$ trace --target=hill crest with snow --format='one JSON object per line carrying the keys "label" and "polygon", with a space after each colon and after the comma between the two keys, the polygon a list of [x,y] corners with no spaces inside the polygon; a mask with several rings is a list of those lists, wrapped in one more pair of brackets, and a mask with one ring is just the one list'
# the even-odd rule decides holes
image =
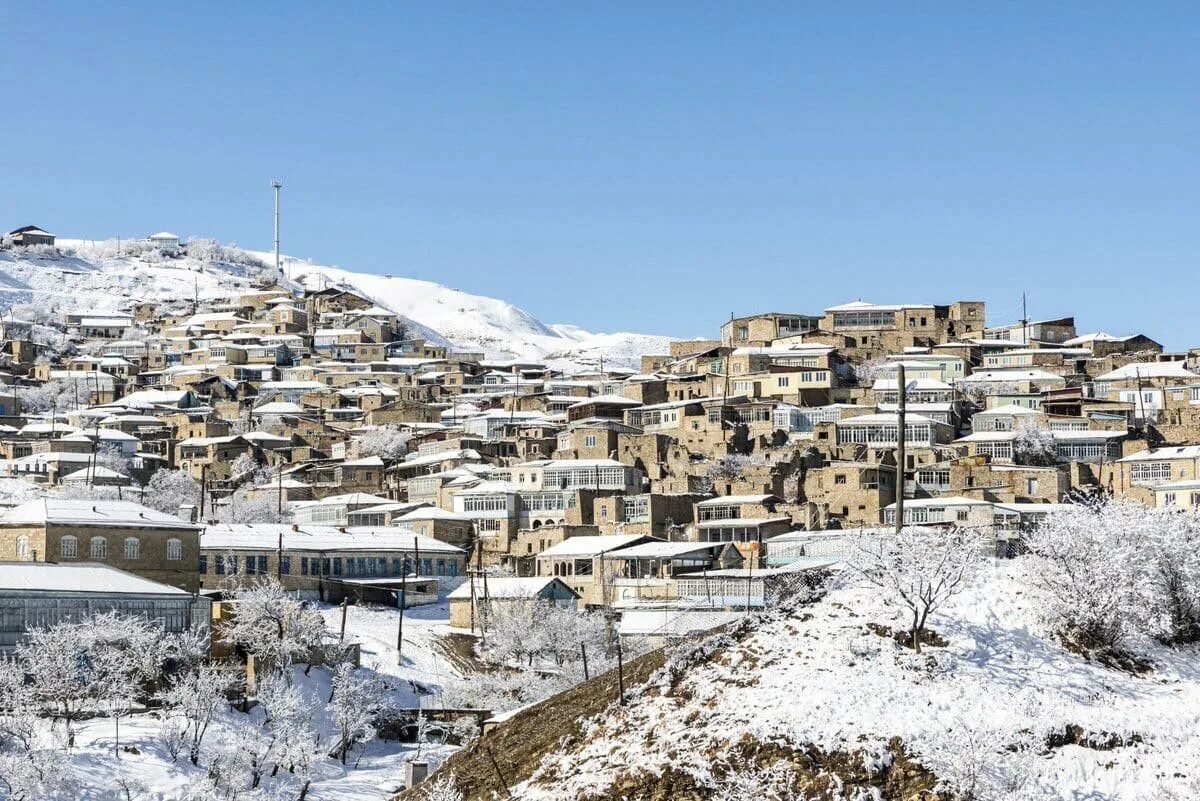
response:
{"label": "hill crest with snow", "polygon": [[[484,352],[488,358],[542,361],[567,373],[596,369],[602,360],[606,367],[638,370],[641,355],[666,352],[672,337],[621,332],[598,335],[568,324],[549,325],[509,301],[467,293],[430,281],[357,272],[285,256],[281,265],[297,287],[314,290],[337,284],[352,289],[405,318],[412,333],[434,343]],[[131,242],[119,254],[116,241],[59,240],[58,248],[15,248],[0,252],[0,308],[31,302],[66,311],[113,312],[133,301],[169,304],[211,299],[250,289],[256,279],[271,273],[272,254],[207,243],[205,259],[189,255],[171,258],[152,253],[130,254]]]}

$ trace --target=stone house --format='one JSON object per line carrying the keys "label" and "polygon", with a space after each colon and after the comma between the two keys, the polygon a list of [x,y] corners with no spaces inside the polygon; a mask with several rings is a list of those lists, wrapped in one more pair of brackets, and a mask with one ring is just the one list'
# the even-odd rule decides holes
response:
{"label": "stone house", "polygon": [[0,514],[0,560],[23,562],[97,562],[121,569],[145,578],[195,593],[198,588],[199,528],[195,525],[129,501],[42,499],[27,502]]}

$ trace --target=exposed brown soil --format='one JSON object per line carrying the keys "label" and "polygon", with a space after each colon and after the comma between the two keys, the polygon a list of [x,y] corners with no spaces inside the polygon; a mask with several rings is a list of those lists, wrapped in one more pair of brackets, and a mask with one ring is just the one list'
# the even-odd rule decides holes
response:
{"label": "exposed brown soil", "polygon": [[[876,623],[868,623],[867,628],[873,633],[879,636],[893,639],[905,648],[912,648],[913,639],[911,631],[904,629],[893,630],[892,628]],[[927,627],[920,633],[920,641],[922,646],[941,647],[946,647],[949,643],[934,630]]]}
{"label": "exposed brown soil", "polygon": [[[453,756],[443,766],[440,771],[453,772],[466,801],[490,801],[494,798],[508,798],[508,788],[531,777],[545,755],[569,744],[573,739],[581,736],[580,722],[601,712],[618,698],[618,671],[613,670],[525,710],[493,729]],[[663,666],[665,659],[663,651],[656,650],[630,661],[624,668],[626,689],[644,683],[654,671]],[[402,792],[395,799],[406,801],[422,798],[419,790]]]}

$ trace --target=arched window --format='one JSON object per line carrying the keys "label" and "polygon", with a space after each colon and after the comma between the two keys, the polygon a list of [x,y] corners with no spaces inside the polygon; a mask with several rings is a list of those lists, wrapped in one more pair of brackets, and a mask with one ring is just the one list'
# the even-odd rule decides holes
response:
{"label": "arched window", "polygon": [[180,539],[175,538],[167,539],[166,550],[166,558],[170,561],[177,561],[182,559],[182,543]]}
{"label": "arched window", "polygon": [[138,560],[140,551],[140,540],[135,537],[129,537],[124,540],[124,559],[129,560]]}
{"label": "arched window", "polygon": [[18,559],[27,559],[29,555],[29,541],[27,537],[22,536],[17,539],[16,550]]}
{"label": "arched window", "polygon": [[90,542],[90,555],[92,559],[107,559],[107,546],[105,538],[101,537],[93,537]]}
{"label": "arched window", "polygon": [[61,559],[76,559],[78,555],[78,541],[75,536],[68,535],[61,537],[60,544]]}

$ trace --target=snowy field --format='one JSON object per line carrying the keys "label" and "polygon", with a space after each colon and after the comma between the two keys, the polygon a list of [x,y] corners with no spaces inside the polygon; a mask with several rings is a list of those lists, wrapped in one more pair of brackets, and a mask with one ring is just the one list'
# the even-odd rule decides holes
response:
{"label": "snowy field", "polygon": [[[713,784],[713,754],[724,754],[744,736],[796,745],[814,744],[827,751],[862,752],[864,760],[883,759],[887,740],[902,737],[910,753],[942,779],[975,783],[977,799],[1035,799],[1149,801],[1200,798],[1200,656],[1195,645],[1173,649],[1141,642],[1138,649],[1153,665],[1153,671],[1135,676],[1066,652],[1047,630],[1018,560],[990,564],[985,574],[932,619],[932,628],[949,643],[918,655],[868,628],[869,622],[904,628],[906,619],[874,589],[847,585],[789,616],[770,622],[716,658],[693,666],[672,693],[647,692],[595,724],[584,744],[548,758],[534,778],[513,793],[523,799],[572,799],[606,790],[621,773],[675,768]],[[1093,735],[1090,743],[1043,746],[1047,735],[1074,725]]]}

